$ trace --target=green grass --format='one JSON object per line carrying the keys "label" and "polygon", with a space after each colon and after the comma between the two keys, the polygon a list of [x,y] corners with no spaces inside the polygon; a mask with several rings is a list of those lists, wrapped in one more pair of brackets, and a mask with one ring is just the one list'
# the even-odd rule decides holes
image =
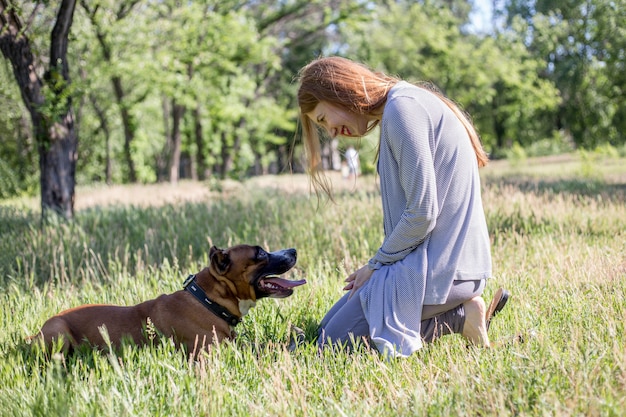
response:
{"label": "green grass", "polygon": [[[314,343],[316,325],[340,294],[346,274],[365,263],[380,244],[382,216],[374,177],[362,177],[354,184],[337,179],[337,204],[317,204],[299,175],[254,179],[242,184],[223,184],[211,191],[206,184],[182,184],[190,197],[165,198],[172,186],[154,187],[143,197],[135,187],[128,206],[118,194],[123,187],[78,190],[76,221],[42,229],[32,201],[13,201],[0,209],[0,416],[188,416],[192,415],[313,416],[369,416],[542,415],[626,416],[626,159],[607,160],[591,168],[572,156],[562,159],[529,159],[522,165],[497,161],[483,171],[483,198],[493,244],[494,278],[487,284],[486,299],[501,285],[513,293],[509,305],[493,322],[489,334],[498,347],[489,350],[470,347],[458,336],[443,337],[407,359],[387,361],[365,347],[350,353],[326,351],[318,355]],[[186,275],[206,265],[209,245],[227,246],[237,243],[256,243],[271,249],[296,246],[300,257],[293,278],[306,278],[309,283],[284,300],[262,300],[237,328],[239,339],[215,348],[201,362],[191,362],[166,339],[144,349],[127,346],[115,354],[84,349],[70,357],[49,356],[23,342],[57,311],[83,303],[132,304],[179,289]],[[294,353],[286,351],[291,323],[305,329],[308,343]]]}

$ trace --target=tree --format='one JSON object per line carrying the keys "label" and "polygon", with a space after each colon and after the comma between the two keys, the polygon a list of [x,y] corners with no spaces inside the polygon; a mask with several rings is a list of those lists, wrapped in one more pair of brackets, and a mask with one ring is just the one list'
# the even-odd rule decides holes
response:
{"label": "tree", "polygon": [[558,104],[558,93],[552,85],[538,76],[539,61],[528,53],[523,43],[511,36],[497,35],[493,37],[470,34],[463,31],[467,22],[450,11],[440,8],[441,4],[437,2],[414,3],[405,1],[379,5],[372,11],[373,19],[342,28],[350,42],[344,52],[375,67],[413,82],[431,82],[450,98],[460,103],[472,117],[487,148],[494,156],[514,141],[527,144],[537,140],[552,136],[552,125],[540,116],[547,110],[553,109]]}
{"label": "tree", "polygon": [[[116,64],[114,57],[116,45],[114,45],[111,39],[115,30],[133,11],[136,6],[142,0],[127,0],[110,5],[106,2],[98,2],[81,0],[81,6],[85,11],[92,26],[101,51],[104,64],[114,69]],[[135,165],[132,156],[132,143],[135,137],[137,129],[137,122],[133,112],[133,108],[137,101],[143,100],[143,96],[133,102],[129,97],[127,89],[124,85],[121,71],[113,70],[110,75],[110,81],[121,119],[124,135],[124,157],[126,164],[127,174],[129,182],[137,182],[137,175]],[[98,113],[103,115],[102,110]],[[102,124],[106,125],[104,119]]]}
{"label": "tree", "polygon": [[[250,78],[246,70],[257,63],[275,60],[267,51],[268,39],[260,39],[254,25],[242,12],[226,7],[223,2],[200,1],[181,4],[175,1],[163,1],[154,8],[159,27],[154,29],[154,37],[160,41],[153,48],[153,61],[157,63],[158,75],[154,81],[161,95],[165,141],[162,151],[157,157],[157,168],[160,178],[167,178],[174,183],[178,180],[180,161],[184,143],[195,145],[197,156],[205,156],[205,147],[220,166],[219,173],[222,177],[234,168],[241,155],[239,151],[244,144],[249,144],[248,129],[237,129],[246,124],[246,119],[258,117],[253,113],[246,114],[246,101],[253,95],[256,88],[254,84],[246,83],[246,92],[236,88],[240,79]],[[202,139],[205,124],[212,129],[215,137],[222,138],[217,144],[210,140],[207,147]],[[205,163],[204,158],[196,157],[197,177],[203,177]],[[205,112],[209,123],[202,123],[202,108],[207,105],[214,107],[214,111]],[[183,133],[196,135],[195,140],[184,141]],[[194,129],[185,129],[183,123],[191,123],[193,117]]]}
{"label": "tree", "polygon": [[[249,15],[257,22],[258,31],[262,37],[273,37],[278,40],[273,47],[273,54],[280,59],[280,70],[276,70],[272,65],[256,65],[253,72],[256,76],[257,89],[253,103],[258,105],[254,111],[267,116],[256,120],[262,120],[262,124],[268,125],[266,129],[259,132],[269,132],[262,136],[256,135],[270,140],[258,140],[258,146],[253,147],[258,154],[274,152],[277,156],[276,169],[280,172],[290,169],[298,171],[305,169],[299,164],[296,142],[290,150],[286,138],[293,137],[296,129],[297,105],[295,100],[294,77],[302,66],[321,55],[336,53],[347,47],[351,40],[342,38],[337,28],[348,22],[358,22],[369,19],[371,2],[356,0],[294,0],[283,2],[249,2],[247,7]],[[326,153],[332,161],[331,155],[336,152],[329,142],[323,144]],[[267,105],[268,97],[273,101],[273,108]],[[285,115],[281,121],[277,115]],[[328,167],[333,164],[329,160]],[[268,120],[273,122],[270,126]]]}
{"label": "tree", "polygon": [[42,66],[46,59],[34,55],[30,40],[27,35],[29,26],[39,10],[40,4],[36,4],[31,11],[31,17],[24,21],[21,16],[23,9],[16,2],[8,0],[0,0],[0,48],[5,58],[11,62],[13,73],[19,87],[24,103],[30,114],[39,155],[42,217],[50,210],[56,212],[69,219],[74,216],[75,173],[78,139],[76,133],[72,103],[72,95],[67,58],[68,40],[75,7],[75,0],[62,0],[59,5],[54,26],[50,35],[49,66],[40,77]]}
{"label": "tree", "polygon": [[526,44],[531,54],[544,62],[541,72],[544,77],[551,80],[558,88],[563,99],[557,111],[553,113],[553,122],[556,128],[566,133],[578,146],[591,147],[607,142],[617,145],[626,142],[625,128],[626,102],[623,97],[626,90],[624,61],[626,42],[626,0],[506,0],[499,11],[504,17],[501,30],[507,30],[517,34]]}
{"label": "tree", "polygon": [[34,191],[37,187],[38,174],[36,148],[33,140],[31,124],[21,100],[19,90],[16,84],[8,61],[0,61],[0,108],[3,108],[0,112],[0,198],[6,198]]}

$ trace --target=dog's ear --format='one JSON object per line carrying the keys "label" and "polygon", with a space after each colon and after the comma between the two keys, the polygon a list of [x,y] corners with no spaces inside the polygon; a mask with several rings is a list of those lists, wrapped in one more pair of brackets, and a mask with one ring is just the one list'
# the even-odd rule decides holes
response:
{"label": "dog's ear", "polygon": [[211,246],[209,253],[209,260],[211,260],[215,252],[220,250],[215,246],[213,246],[215,245]]}
{"label": "dog's ear", "polygon": [[211,265],[216,272],[220,275],[224,275],[228,270],[231,264],[229,255],[226,251],[218,249],[214,247],[211,250],[210,255]]}

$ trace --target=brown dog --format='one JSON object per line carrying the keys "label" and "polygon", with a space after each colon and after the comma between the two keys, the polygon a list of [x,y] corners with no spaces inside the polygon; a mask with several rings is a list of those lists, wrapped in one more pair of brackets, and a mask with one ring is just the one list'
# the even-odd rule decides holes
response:
{"label": "brown dog", "polygon": [[234,337],[233,328],[250,309],[255,306],[257,300],[264,297],[282,298],[292,295],[294,287],[304,284],[306,280],[290,281],[277,277],[288,271],[296,264],[296,249],[288,249],[269,253],[257,246],[239,245],[223,250],[214,247],[210,248],[210,266],[195,275],[191,275],[184,283],[184,289],[132,306],[94,305],[84,305],[64,311],[46,321],[35,339],[42,339],[47,347],[62,336],[64,353],[82,343],[87,343],[104,348],[107,344],[102,333],[106,328],[112,347],[118,347],[123,340],[131,340],[138,345],[143,345],[155,332],[164,337],[172,337],[177,344],[186,346],[189,353],[196,354],[210,345]]}

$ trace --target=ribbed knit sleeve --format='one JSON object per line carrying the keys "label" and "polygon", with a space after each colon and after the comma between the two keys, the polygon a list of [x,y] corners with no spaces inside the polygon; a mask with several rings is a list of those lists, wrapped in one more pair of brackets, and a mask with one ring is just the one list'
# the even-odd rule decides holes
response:
{"label": "ribbed knit sleeve", "polygon": [[467,279],[489,275],[491,266],[489,241],[480,194],[480,181],[475,156],[464,127],[447,106],[434,94],[405,82],[400,82],[390,91],[382,119],[378,167],[380,177],[384,230],[384,239],[379,249],[369,261],[369,268],[375,270],[402,260],[420,245],[428,246],[428,275],[447,276],[446,281],[453,279]]}
{"label": "ribbed knit sleeve", "polygon": [[392,168],[398,172],[390,175],[396,175],[404,198],[386,202],[393,205],[390,209],[395,212],[402,212],[401,218],[394,224],[385,224],[386,237],[374,260],[383,264],[392,263],[402,259],[419,245],[435,227],[438,209],[437,204],[437,189],[432,154],[430,146],[433,142],[434,127],[427,110],[413,98],[401,96],[393,99],[386,105],[382,137],[386,139],[385,146],[388,146],[395,163]]}

